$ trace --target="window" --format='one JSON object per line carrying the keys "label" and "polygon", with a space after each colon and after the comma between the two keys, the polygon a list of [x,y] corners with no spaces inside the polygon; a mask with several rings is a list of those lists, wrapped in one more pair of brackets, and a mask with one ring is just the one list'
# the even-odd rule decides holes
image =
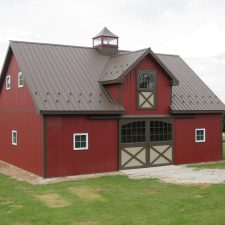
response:
{"label": "window", "polygon": [[205,142],[205,128],[198,128],[200,129],[195,129],[195,142]]}
{"label": "window", "polygon": [[73,134],[73,150],[87,150],[88,148],[88,133],[77,133]]}
{"label": "window", "polygon": [[147,89],[153,91],[155,86],[155,73],[152,71],[143,71],[145,72],[141,72],[139,75],[139,89]]}
{"label": "window", "polygon": [[21,87],[23,87],[24,83],[24,78],[23,73],[19,72],[21,73],[18,73],[18,85],[19,89]]}
{"label": "window", "polygon": [[17,145],[17,131],[13,130],[12,131],[12,145]]}
{"label": "window", "polygon": [[121,134],[121,142],[124,143],[132,143],[141,142],[145,142],[145,121],[136,121],[138,122],[127,123],[129,124],[122,125]]}
{"label": "window", "polygon": [[172,140],[172,125],[169,123],[161,121],[150,121],[150,141],[168,141]]}
{"label": "window", "polygon": [[12,76],[8,75],[6,77],[6,88],[8,91],[11,87],[11,77]]}

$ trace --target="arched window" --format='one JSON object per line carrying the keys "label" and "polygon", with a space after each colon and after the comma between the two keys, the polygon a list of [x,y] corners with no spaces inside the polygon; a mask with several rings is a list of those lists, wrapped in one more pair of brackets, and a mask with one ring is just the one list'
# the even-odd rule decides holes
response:
{"label": "arched window", "polygon": [[121,142],[124,143],[130,143],[145,142],[145,121],[138,121],[134,122],[128,123],[124,125],[122,125],[121,130]]}
{"label": "arched window", "polygon": [[150,121],[150,141],[168,141],[172,140],[172,125],[169,123],[161,121]]}
{"label": "arched window", "polygon": [[155,85],[155,74],[151,72],[144,72],[140,74],[139,77],[139,89],[144,89],[153,90]]}

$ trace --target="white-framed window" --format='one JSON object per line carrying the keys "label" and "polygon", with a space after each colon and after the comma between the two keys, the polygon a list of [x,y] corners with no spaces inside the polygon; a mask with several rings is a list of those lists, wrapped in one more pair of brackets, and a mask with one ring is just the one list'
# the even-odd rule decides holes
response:
{"label": "white-framed window", "polygon": [[88,148],[88,133],[74,133],[73,136],[73,150],[87,150]]}
{"label": "white-framed window", "polygon": [[12,76],[8,75],[6,77],[6,88],[7,90],[11,89],[11,77]]}
{"label": "white-framed window", "polygon": [[19,72],[18,75],[18,87],[20,88],[24,86],[24,76],[22,72]]}
{"label": "white-framed window", "polygon": [[17,145],[17,131],[16,130],[12,130],[12,145]]}
{"label": "white-framed window", "polygon": [[195,129],[195,142],[205,142],[206,140],[206,133],[205,128],[197,128],[199,129]]}

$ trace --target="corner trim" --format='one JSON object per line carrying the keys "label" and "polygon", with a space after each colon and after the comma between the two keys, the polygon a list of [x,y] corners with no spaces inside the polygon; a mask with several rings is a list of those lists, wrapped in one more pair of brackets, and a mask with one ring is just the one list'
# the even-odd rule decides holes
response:
{"label": "corner trim", "polygon": [[42,146],[43,144],[42,148],[43,160],[42,162],[43,178],[47,178],[47,161],[46,157],[47,159],[46,148],[46,116],[43,115],[43,123],[42,138]]}

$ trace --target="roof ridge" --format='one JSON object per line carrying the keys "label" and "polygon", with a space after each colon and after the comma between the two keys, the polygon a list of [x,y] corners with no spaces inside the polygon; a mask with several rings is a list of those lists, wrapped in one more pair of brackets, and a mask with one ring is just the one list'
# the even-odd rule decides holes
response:
{"label": "roof ridge", "polygon": [[47,45],[58,46],[69,47],[78,48],[95,49],[92,47],[80,46],[72,45],[60,44],[52,43],[36,42],[27,41],[23,41],[9,40],[10,42],[19,43],[32,44]]}
{"label": "roof ridge", "polygon": [[142,51],[146,51],[151,48],[146,48],[142,49],[133,51],[127,51],[123,53],[121,53],[117,55],[114,55],[110,58],[114,57],[121,56],[128,54],[135,53]]}

